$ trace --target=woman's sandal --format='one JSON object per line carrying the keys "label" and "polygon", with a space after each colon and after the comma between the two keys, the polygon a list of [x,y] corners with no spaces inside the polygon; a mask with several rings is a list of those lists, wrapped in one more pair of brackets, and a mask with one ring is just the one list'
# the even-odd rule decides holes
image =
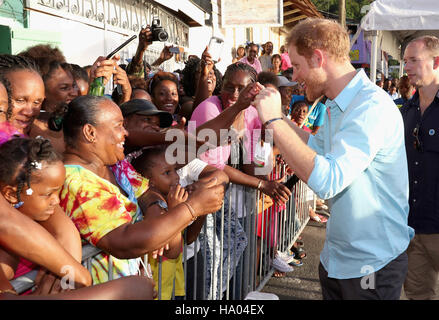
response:
{"label": "woman's sandal", "polygon": [[319,223],[326,223],[328,219],[324,216],[316,213],[314,216],[310,217],[313,221],[315,221]]}
{"label": "woman's sandal", "polygon": [[291,249],[291,251],[295,254],[295,258],[298,259],[302,259],[306,257],[306,251],[301,247],[297,247],[293,246]]}
{"label": "woman's sandal", "polygon": [[303,265],[303,262],[299,259],[294,259],[288,264],[291,266],[295,267],[299,267]]}

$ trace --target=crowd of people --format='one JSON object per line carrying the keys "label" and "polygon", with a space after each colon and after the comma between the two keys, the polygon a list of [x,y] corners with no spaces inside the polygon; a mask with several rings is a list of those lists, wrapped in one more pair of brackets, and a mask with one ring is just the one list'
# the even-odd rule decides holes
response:
{"label": "crowd of people", "polygon": [[[432,37],[417,38],[407,47],[404,58],[407,75],[396,81],[370,82],[363,70],[355,70],[349,59],[349,39],[346,31],[333,21],[321,19],[307,19],[293,28],[286,44],[274,55],[272,42],[238,47],[234,60],[223,75],[217,70],[207,47],[200,57],[190,56],[183,70],[161,70],[160,65],[174,56],[166,45],[152,66],[141,58],[153,40],[149,26],[140,31],[137,52],[128,65],[120,64],[118,55],[111,59],[100,57],[92,64],[82,67],[68,62],[61,51],[48,45],[37,45],[15,55],[0,55],[0,293],[0,298],[41,299],[157,299],[157,282],[161,282],[160,299],[219,297],[236,270],[243,268],[239,261],[249,241],[243,226],[248,209],[236,198],[229,202],[232,182],[242,192],[257,190],[280,208],[290,199],[295,181],[304,180],[317,196],[318,213],[309,205],[309,217],[318,223],[328,224],[326,242],[320,258],[319,273],[324,299],[399,299],[403,282],[408,297],[425,299],[433,296],[439,261],[434,240],[438,232],[437,203],[437,127],[434,121],[439,97],[439,39]],[[270,253],[277,278],[303,264],[306,253],[300,238],[285,252],[278,251],[276,242],[271,242]],[[39,270],[34,289],[18,297],[11,284],[11,280],[33,269]],[[92,260],[91,274],[81,265],[82,245],[88,243],[103,251]],[[114,85],[107,96],[90,94],[97,78]],[[292,181],[270,175],[277,163],[284,163]],[[364,266],[370,267],[375,275],[373,287],[363,288]],[[63,287],[66,265],[74,271],[74,290]],[[207,264],[208,274],[193,287],[193,280],[203,274],[191,272],[195,262],[200,271]],[[170,150],[184,150],[183,161],[170,162]],[[187,275],[183,270],[183,241],[189,248]],[[267,218],[258,211],[258,226],[263,219],[276,228],[275,213]],[[261,242],[267,236],[258,228],[257,264],[259,260]],[[239,164],[230,160],[235,150],[240,154]],[[202,239],[203,251],[193,245],[197,238]],[[215,138],[197,134],[207,129]],[[225,129],[232,133],[225,140],[221,132]],[[222,247],[214,244],[221,237],[224,243]],[[214,278],[224,282],[210,285]],[[212,261],[213,254],[224,261]],[[226,261],[228,251],[234,262]],[[267,167],[268,171],[261,174],[260,167]],[[194,150],[187,146],[195,140]],[[400,113],[394,104],[402,105]]]}
{"label": "crowd of people", "polygon": [[[34,289],[19,298],[143,298],[156,298],[157,282],[161,281],[161,299],[185,297],[195,290],[187,284],[185,289],[182,267],[182,242],[184,233],[188,247],[199,237],[207,238],[207,252],[211,255],[218,251],[211,241],[220,235],[213,228],[214,219],[220,224],[222,206],[229,210],[229,182],[259,191],[276,203],[284,204],[292,193],[280,180],[270,180],[269,174],[255,175],[253,146],[263,140],[262,135],[257,136],[252,133],[263,128],[255,110],[250,104],[263,86],[257,82],[257,70],[241,61],[230,65],[223,76],[215,67],[207,48],[200,57],[192,56],[183,70],[168,72],[160,69],[161,64],[172,57],[167,46],[152,66],[146,65],[141,57],[152,41],[149,26],[140,32],[138,50],[128,65],[120,64],[118,55],[112,59],[99,58],[92,64],[84,67],[68,63],[60,49],[46,45],[37,45],[15,55],[0,54],[0,76],[2,92],[0,157],[6,165],[1,168],[2,208],[9,202],[4,214],[18,210],[31,221],[20,222],[19,228],[38,228],[40,233],[46,231],[41,247],[50,246],[52,250],[40,250],[37,260],[34,251],[21,252],[8,241],[3,245],[0,257],[2,298],[14,293],[9,281],[35,269],[40,270]],[[220,129],[234,129],[239,134],[234,144],[240,142],[247,161],[238,166],[230,162],[231,144],[224,144],[203,153],[191,161],[189,153],[185,158],[185,163],[170,164],[166,156],[167,146],[178,141],[167,141],[166,136],[171,129],[181,132],[186,140],[179,146],[184,147],[189,143],[188,120],[194,123],[198,131],[209,128],[220,136]],[[247,236],[241,224],[245,213],[236,211],[234,205],[230,221],[224,222],[226,239],[223,251],[232,247],[235,265],[230,267],[232,276],[247,243]],[[81,245],[87,243],[95,246],[103,252],[92,259],[91,275],[81,264]],[[67,292],[60,285],[62,277],[60,265],[72,265],[76,290]],[[107,83],[111,80],[115,89],[105,96],[92,95],[93,81],[100,77]],[[207,285],[197,291],[211,297],[210,282],[215,275],[209,269]],[[146,253],[152,270],[152,279],[143,276],[148,268],[141,263]],[[110,286],[128,288],[106,296],[102,292]],[[164,273],[158,279],[158,260]],[[292,270],[285,261],[281,260],[288,272]],[[140,279],[129,293],[128,286]],[[24,246],[29,239],[25,236],[20,242]],[[208,227],[205,235],[201,230],[205,223]],[[197,148],[201,146],[206,141],[197,141]],[[194,253],[186,258],[189,265]],[[140,285],[144,286],[143,290],[135,290]],[[197,261],[213,262],[205,258]],[[188,278],[195,277],[189,270]]]}
{"label": "crowd of people", "polygon": [[382,76],[384,80],[380,80],[376,81],[377,86],[378,86],[387,92],[391,96],[395,104],[399,107],[403,107],[404,103],[411,99],[416,91],[415,87],[410,81],[408,75],[404,75],[398,79],[399,78],[386,79]]}

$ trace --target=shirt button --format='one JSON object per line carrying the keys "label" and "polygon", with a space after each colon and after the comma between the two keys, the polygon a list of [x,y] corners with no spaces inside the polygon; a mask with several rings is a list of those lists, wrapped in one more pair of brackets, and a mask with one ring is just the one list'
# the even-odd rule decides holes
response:
{"label": "shirt button", "polygon": [[416,184],[419,182],[416,180],[413,182]]}
{"label": "shirt button", "polygon": [[420,164],[416,161],[415,164],[416,165]]}
{"label": "shirt button", "polygon": [[416,199],[413,199],[413,202],[416,202]]}

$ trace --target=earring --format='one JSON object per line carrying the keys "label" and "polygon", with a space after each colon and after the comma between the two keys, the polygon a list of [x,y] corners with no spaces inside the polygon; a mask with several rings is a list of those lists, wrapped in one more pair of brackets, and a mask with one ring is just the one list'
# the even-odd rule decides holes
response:
{"label": "earring", "polygon": [[21,201],[16,204],[14,204],[14,208],[18,209],[19,208],[25,203],[22,201]]}

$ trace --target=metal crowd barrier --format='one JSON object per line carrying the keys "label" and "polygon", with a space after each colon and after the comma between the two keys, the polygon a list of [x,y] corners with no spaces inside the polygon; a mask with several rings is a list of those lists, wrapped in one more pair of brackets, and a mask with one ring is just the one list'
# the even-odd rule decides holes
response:
{"label": "metal crowd barrier", "polygon": [[[38,272],[38,270],[33,270],[13,280],[11,280],[11,284],[17,293],[21,294],[25,292],[34,288],[35,284],[34,282]],[[102,250],[92,245],[88,244],[87,245],[83,245],[82,250],[82,262],[83,266],[87,268],[90,273],[92,268],[91,263],[92,258],[102,252]]]}
{"label": "metal crowd barrier", "polygon": [[[257,190],[229,183],[225,203],[219,212],[207,216],[199,236],[192,246],[194,253],[193,257],[188,257],[188,248],[185,235],[185,243],[183,247],[183,265],[186,295],[183,299],[192,300],[237,300],[244,299],[249,292],[261,290],[273,274],[274,268],[270,265],[277,251],[287,252],[297,239],[309,220],[309,205],[314,206],[315,200],[309,197],[308,187],[301,180],[292,188],[292,194],[288,202],[282,206],[275,203],[267,209],[264,203],[267,198]],[[12,281],[12,285],[19,294],[32,288],[37,271],[33,271]],[[91,259],[102,251],[91,245],[83,245],[83,265],[91,272]],[[285,165],[276,164],[271,176],[271,180],[277,180],[285,175]],[[159,262],[157,290],[159,300],[162,294],[161,281],[161,261]],[[112,279],[112,264],[110,258],[109,279]],[[145,263],[148,258],[144,257]]]}
{"label": "metal crowd barrier", "polygon": [[[201,295],[196,292],[200,286],[195,277],[191,283],[186,282],[186,288],[192,286],[192,295],[186,295],[185,299],[191,300],[204,299],[218,299],[235,300],[244,299],[251,291],[260,291],[271,277],[274,271],[271,263],[277,251],[287,252],[297,239],[309,220],[309,206],[314,207],[315,197],[309,197],[309,188],[300,180],[292,190],[292,194],[288,202],[283,206],[276,204],[271,205],[267,210],[264,206],[266,196],[255,190],[236,185],[230,184],[226,196],[235,199],[234,206],[229,206],[228,210],[224,207],[218,212],[207,217],[201,233],[195,244],[195,248],[201,248],[204,268],[201,275],[204,291]],[[239,242],[235,240],[239,232],[230,233],[235,230],[230,225],[237,222],[241,224],[246,235],[247,243],[242,255],[236,247]],[[193,257],[194,261],[192,269],[187,267],[186,244],[184,250],[184,260],[185,280],[188,273],[198,274],[197,254]],[[285,166],[278,165],[271,178],[275,180],[281,178],[285,171]],[[211,249],[211,255],[208,259],[209,240],[212,244]],[[212,230],[216,230],[216,236],[212,236]],[[246,213],[240,217],[237,216],[242,212]],[[210,219],[212,226],[208,227]],[[210,283],[205,283],[211,278]],[[210,235],[208,229],[211,229]]]}

